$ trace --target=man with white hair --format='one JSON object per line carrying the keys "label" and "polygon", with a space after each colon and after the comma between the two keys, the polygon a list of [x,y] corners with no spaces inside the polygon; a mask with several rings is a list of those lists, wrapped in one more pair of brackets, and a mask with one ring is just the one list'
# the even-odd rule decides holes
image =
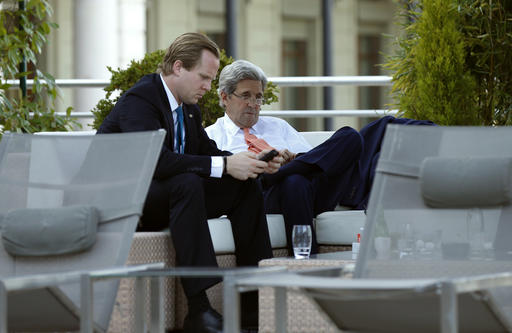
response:
{"label": "man with white hair", "polygon": [[[312,221],[317,214],[334,209],[343,194],[347,179],[346,174],[351,175],[355,171],[362,147],[362,140],[360,134],[349,126],[339,130],[325,143],[313,149],[294,128],[285,121],[274,117],[260,117],[259,113],[267,80],[263,70],[248,61],[238,60],[223,68],[219,81],[219,93],[221,106],[225,107],[226,114],[206,129],[207,135],[216,142],[219,148],[235,153],[249,150],[255,152],[273,148],[277,150],[284,161],[274,178],[266,174],[261,179],[264,190],[266,213],[282,213],[285,221],[288,247],[291,255],[291,233],[294,225],[309,225],[314,228]],[[311,253],[317,253],[318,247],[314,231]]]}
{"label": "man with white hair", "polygon": [[[385,128],[388,123],[413,124],[433,124],[428,122],[405,119],[397,119],[390,116],[384,117],[366,126],[359,132],[349,127],[340,128],[327,140],[315,148],[311,147],[297,131],[285,121],[279,118],[259,115],[267,80],[264,72],[257,66],[245,60],[238,60],[224,67],[220,74],[218,91],[221,105],[226,111],[224,116],[218,119],[216,123],[206,128],[207,135],[216,142],[219,148],[236,153],[249,150],[255,152],[275,148],[283,161],[278,172],[273,174],[263,174],[260,178],[264,192],[266,213],[282,213],[285,221],[288,250],[292,255],[291,240],[293,225],[310,225],[314,231],[313,219],[319,213],[332,210],[339,204],[358,209],[366,208],[375,168],[380,152],[380,144],[384,135]],[[314,232],[311,253],[317,253],[318,247]]]}

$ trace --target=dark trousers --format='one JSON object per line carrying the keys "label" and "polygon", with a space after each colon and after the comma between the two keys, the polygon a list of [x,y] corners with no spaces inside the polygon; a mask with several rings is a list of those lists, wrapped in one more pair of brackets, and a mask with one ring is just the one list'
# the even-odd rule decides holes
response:
{"label": "dark trousers", "polygon": [[[357,131],[349,127],[343,127],[337,131],[325,142],[296,158],[301,163],[313,164],[317,166],[314,170],[307,174],[293,174],[289,175],[264,192],[266,213],[280,213],[284,216],[288,249],[291,254],[292,250],[291,239],[293,225],[311,225],[313,232],[312,253],[319,252],[313,225],[313,218],[323,212],[333,210],[343,196],[349,195],[352,190],[347,186],[351,178],[358,175],[357,170],[358,162],[362,149],[362,138]],[[283,167],[279,172],[286,172],[286,168],[293,168],[293,161]]]}
{"label": "dark trousers", "polygon": [[[258,185],[255,180],[240,181],[228,176],[221,178],[203,178],[191,173],[177,175],[164,181],[153,180],[150,187],[146,201],[141,222],[141,230],[158,230],[169,226],[176,253],[177,266],[193,266],[198,267],[217,266],[214,250],[208,226],[206,219],[227,215],[230,220],[236,249],[235,253],[238,266],[256,266],[260,260],[272,257],[272,252],[266,219],[263,206],[263,197]],[[183,278],[182,283],[187,297],[193,296],[219,282],[219,278]]]}

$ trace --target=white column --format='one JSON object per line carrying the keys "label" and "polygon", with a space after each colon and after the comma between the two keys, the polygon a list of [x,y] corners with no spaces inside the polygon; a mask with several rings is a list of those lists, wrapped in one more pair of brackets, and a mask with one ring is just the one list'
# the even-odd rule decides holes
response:
{"label": "white column", "polygon": [[146,52],[146,0],[121,0],[119,9],[120,13],[119,22],[120,32],[119,51],[119,63],[122,68],[124,68],[128,66],[131,60],[139,60],[143,58]]}
{"label": "white column", "polygon": [[[119,59],[118,50],[119,27],[118,22],[118,0],[76,0],[74,11],[75,24],[74,35],[74,64],[75,78],[88,79],[110,79],[110,74],[107,69],[107,65],[117,68]],[[81,112],[90,111],[104,95],[106,93],[100,88],[82,88],[77,90],[75,96],[74,111]],[[84,121],[84,126],[91,121]]]}

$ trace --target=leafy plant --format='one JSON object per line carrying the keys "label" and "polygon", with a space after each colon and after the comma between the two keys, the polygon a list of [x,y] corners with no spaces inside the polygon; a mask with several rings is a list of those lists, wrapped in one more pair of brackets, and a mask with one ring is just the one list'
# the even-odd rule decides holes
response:
{"label": "leafy plant", "polygon": [[94,129],[98,129],[103,121],[113,108],[120,97],[138,81],[145,75],[155,72],[160,62],[165,54],[165,50],[159,50],[146,54],[142,60],[138,61],[132,60],[126,69],[118,68],[116,71],[109,66],[106,67],[111,73],[110,84],[105,87],[106,94],[105,98],[100,100],[92,111],[94,118],[92,126]]}
{"label": "leafy plant", "polygon": [[476,81],[476,92],[479,114],[482,124],[489,125],[512,125],[512,0],[458,0],[462,4],[458,7],[461,18],[461,30],[468,40],[467,63]]}
{"label": "leafy plant", "polygon": [[404,116],[419,119],[428,119],[442,125],[503,125],[511,123],[510,114],[512,107],[512,3],[502,0],[425,0],[417,1],[407,0],[400,14],[402,18],[402,35],[396,39],[397,51],[383,66],[393,72],[393,83],[392,92],[395,98],[395,107],[399,109]]}
{"label": "leafy plant", "polygon": [[[105,118],[112,110],[119,98],[141,78],[145,75],[150,74],[155,72],[165,53],[165,50],[158,50],[151,53],[146,54],[142,60],[138,61],[132,60],[129,66],[125,69],[118,68],[117,70],[107,67],[112,74],[110,84],[104,89],[107,93],[104,99],[100,100],[92,112],[94,116],[93,128],[98,129]],[[226,56],[224,50],[221,50],[220,59],[220,66],[216,78],[212,81],[211,90],[206,93],[198,103],[201,109],[203,122],[203,126],[207,126],[213,123],[224,114],[224,110],[219,104],[219,98],[217,92],[219,75],[223,67],[233,62],[232,58]],[[264,92],[265,104],[269,104],[278,101],[277,93],[278,87],[270,81]],[[112,96],[116,93],[115,97]]]}
{"label": "leafy plant", "polygon": [[[57,28],[56,24],[47,21],[53,11],[46,0],[27,0],[25,9],[17,7],[14,2],[0,1],[3,6],[0,14],[0,137],[4,131],[25,132],[65,130],[70,130],[73,125],[78,125],[70,116],[71,108],[67,109],[65,117],[57,115],[55,109],[55,101],[58,95],[58,90],[53,77],[37,68],[37,57],[41,52],[44,45],[47,41],[47,36],[52,28]],[[8,81],[30,76],[33,80],[32,88],[25,93],[19,88],[15,89]],[[29,63],[33,69],[27,70],[20,70],[20,63]]]}

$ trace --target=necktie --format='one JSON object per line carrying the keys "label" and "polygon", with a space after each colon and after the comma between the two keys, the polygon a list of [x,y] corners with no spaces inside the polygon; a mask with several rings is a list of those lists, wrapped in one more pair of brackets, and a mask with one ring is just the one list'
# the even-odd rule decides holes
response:
{"label": "necktie", "polygon": [[178,153],[183,154],[184,152],[184,141],[183,130],[184,126],[183,121],[183,111],[181,106],[177,106],[179,107],[175,110],[177,115],[177,127],[175,135],[176,139],[176,149]]}
{"label": "necktie", "polygon": [[275,149],[269,145],[266,141],[260,138],[258,138],[254,135],[249,133],[249,128],[243,128],[245,141],[248,145],[248,150],[256,153],[260,153],[262,150],[266,150],[266,149],[270,150]]}

